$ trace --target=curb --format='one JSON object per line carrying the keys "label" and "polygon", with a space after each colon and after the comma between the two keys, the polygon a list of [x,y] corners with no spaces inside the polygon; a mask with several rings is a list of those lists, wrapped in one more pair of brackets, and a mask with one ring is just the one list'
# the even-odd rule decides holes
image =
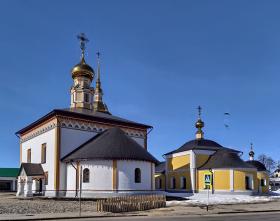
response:
{"label": "curb", "polygon": [[280,210],[266,210],[260,211],[262,210],[258,210],[254,211],[238,211],[224,212],[218,212],[215,214],[233,214],[248,213],[263,213],[276,212],[280,212]]}
{"label": "curb", "polygon": [[81,216],[69,216],[61,217],[63,216],[55,217],[36,217],[28,216],[23,218],[5,219],[7,218],[1,219],[0,217],[0,221],[3,220],[17,220],[21,221],[32,220],[62,220],[75,219],[92,218],[107,218],[124,217],[135,217],[146,216],[148,215],[143,215],[139,214],[139,215],[134,214],[132,215],[111,215],[99,216],[95,215]]}

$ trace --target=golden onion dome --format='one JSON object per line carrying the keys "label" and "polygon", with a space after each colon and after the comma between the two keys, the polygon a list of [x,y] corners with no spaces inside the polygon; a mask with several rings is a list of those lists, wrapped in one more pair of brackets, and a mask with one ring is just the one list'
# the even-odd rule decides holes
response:
{"label": "golden onion dome", "polygon": [[77,77],[82,76],[90,78],[92,80],[94,78],[95,74],[93,68],[87,64],[86,63],[84,59],[84,57],[83,56],[81,62],[73,67],[71,73],[72,73],[72,77],[73,79]]}
{"label": "golden onion dome", "polygon": [[198,128],[203,128],[204,126],[204,122],[200,119],[199,118],[195,125],[197,129]]}
{"label": "golden onion dome", "polygon": [[253,150],[252,149],[249,153],[250,158],[251,157],[254,157],[255,154]]}

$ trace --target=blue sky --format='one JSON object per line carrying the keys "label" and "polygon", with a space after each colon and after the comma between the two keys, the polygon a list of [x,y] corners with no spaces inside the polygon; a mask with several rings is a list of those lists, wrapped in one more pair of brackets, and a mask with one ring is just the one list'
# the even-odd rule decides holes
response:
{"label": "blue sky", "polygon": [[[76,35],[84,31],[90,39],[87,49],[87,62],[95,68],[96,64],[95,53],[99,50],[102,54],[102,80],[106,103],[113,114],[132,120],[153,125],[154,129],[149,136],[149,151],[161,160],[161,155],[178,147],[195,136],[194,124],[197,118],[197,106],[201,105],[203,109],[202,117],[205,123],[205,137],[216,141],[225,146],[239,149],[245,152],[245,160],[249,151],[250,141],[254,143],[256,154],[266,153],[278,161],[280,146],[278,140],[279,136],[280,110],[280,24],[280,1],[178,1],[174,0],[132,1],[34,1],[9,1],[0,1],[0,25],[1,29],[0,42],[1,89],[0,98],[0,142],[0,167],[13,167],[19,165],[19,142],[15,132],[55,108],[64,108],[70,105],[69,89],[72,83],[70,70],[79,60],[80,52]],[[231,116],[226,118],[223,112],[230,112]],[[224,127],[224,123],[230,124],[228,129]]]}

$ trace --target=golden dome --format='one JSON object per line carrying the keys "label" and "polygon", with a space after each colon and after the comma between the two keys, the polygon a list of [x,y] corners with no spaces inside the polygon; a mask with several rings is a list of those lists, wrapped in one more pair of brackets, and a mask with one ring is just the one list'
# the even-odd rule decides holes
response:
{"label": "golden dome", "polygon": [[87,64],[86,63],[83,57],[82,58],[81,62],[73,67],[71,73],[72,73],[72,77],[73,79],[77,77],[82,76],[90,78],[91,80],[93,79],[95,74],[93,68]]}
{"label": "golden dome", "polygon": [[199,118],[195,125],[197,129],[198,128],[203,128],[204,126],[204,122],[200,119]]}

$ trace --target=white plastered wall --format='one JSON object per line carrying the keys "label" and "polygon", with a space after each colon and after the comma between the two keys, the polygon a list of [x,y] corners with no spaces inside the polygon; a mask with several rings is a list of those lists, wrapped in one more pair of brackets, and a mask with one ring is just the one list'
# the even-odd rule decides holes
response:
{"label": "white plastered wall", "polygon": [[[141,161],[123,160],[121,161],[117,161],[118,175],[118,189],[121,190],[151,190],[151,182],[153,182],[153,189],[154,187],[154,178],[153,180],[154,175],[150,172],[154,173],[154,164],[149,163],[151,162]],[[134,177],[136,168],[140,168],[141,172],[141,183],[135,183]],[[151,166],[152,166],[152,170],[151,171]]]}
{"label": "white plastered wall", "polygon": [[33,138],[22,143],[22,161],[23,163],[27,162],[27,150],[31,148],[31,163],[41,163],[41,145],[45,142],[47,147],[46,154],[46,163],[42,164],[42,165],[44,172],[48,172],[48,185],[46,185],[46,190],[54,190],[54,159],[55,155],[54,151],[55,147],[55,128],[54,128],[50,130]]}
{"label": "white plastered wall", "polygon": [[[112,166],[113,168],[113,161],[111,160],[91,160],[89,161],[81,162],[82,169],[88,168],[90,172],[89,173],[89,182],[87,183],[82,183],[82,189],[85,190],[100,190],[111,191],[113,188],[112,183],[113,185],[112,177],[113,171]],[[68,190],[72,191],[76,189],[76,171],[73,166],[69,163],[67,165],[67,192]],[[73,165],[76,166],[76,164]]]}

